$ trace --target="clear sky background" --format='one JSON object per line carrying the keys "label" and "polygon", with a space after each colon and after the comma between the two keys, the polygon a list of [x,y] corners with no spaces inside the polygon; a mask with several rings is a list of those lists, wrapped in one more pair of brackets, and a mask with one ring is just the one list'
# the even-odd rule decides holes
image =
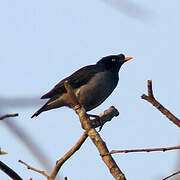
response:
{"label": "clear sky background", "polygon": [[[140,98],[142,94],[147,92],[146,81],[152,78],[155,97],[176,115],[180,118],[180,103],[179,98],[180,86],[179,77],[180,57],[179,53],[180,49],[180,1],[176,0],[167,1],[119,0],[64,1],[56,0],[49,1],[45,0],[33,0],[29,1],[19,0],[6,0],[0,2],[0,70],[1,88],[0,97],[10,101],[14,98],[39,98],[63,78],[83,66],[96,63],[101,57],[111,54],[123,53],[127,56],[131,56],[135,59],[124,64],[120,71],[120,81],[114,93],[101,105],[90,113],[98,114],[113,105],[120,111],[120,115],[111,122],[106,124],[100,133],[110,150],[115,149],[149,148],[158,147],[174,146],[180,143],[180,133],[179,129],[151,105]],[[30,120],[31,115],[47,100],[42,100],[30,107],[13,105],[13,103],[6,104],[1,102],[1,113],[19,113],[19,117],[11,119],[38,144],[46,155],[52,165],[71,148],[80,137],[82,132],[78,117],[71,109],[65,108],[50,111],[42,114],[36,119]],[[165,152],[117,154],[113,156],[128,180],[159,180],[180,169],[178,150]],[[66,176],[70,179],[88,180],[95,179],[101,179],[108,180],[113,179],[92,142],[88,139],[77,153],[63,165],[61,172],[62,177]],[[0,156],[0,160],[7,164],[19,174],[24,179],[45,179],[40,175],[27,169],[16,161],[20,159],[39,169],[45,170],[37,160],[24,145],[7,127],[4,123],[0,121],[0,145],[3,151],[7,151],[8,155]],[[4,173],[0,171],[0,179],[8,179]]]}

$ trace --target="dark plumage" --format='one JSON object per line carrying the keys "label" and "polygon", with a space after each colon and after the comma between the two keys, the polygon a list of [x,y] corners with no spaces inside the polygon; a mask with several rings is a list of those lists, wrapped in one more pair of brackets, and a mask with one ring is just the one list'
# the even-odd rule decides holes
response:
{"label": "dark plumage", "polygon": [[58,108],[64,106],[70,107],[69,98],[69,97],[66,92],[66,90],[64,86],[64,81],[67,80],[73,89],[75,93],[78,97],[81,103],[84,107],[86,111],[89,111],[95,108],[99,105],[110,95],[117,85],[119,78],[119,77],[118,73],[122,64],[128,60],[132,59],[132,57],[126,57],[122,54],[118,54],[120,55],[112,55],[104,57],[100,60],[94,65],[92,65],[86,66],[73,73],[73,74],[59,82],[55,87],[46,94],[41,97],[41,99],[44,99],[49,98],[49,99],[46,104],[39,109],[31,118],[38,116],[41,112],[56,108]]}

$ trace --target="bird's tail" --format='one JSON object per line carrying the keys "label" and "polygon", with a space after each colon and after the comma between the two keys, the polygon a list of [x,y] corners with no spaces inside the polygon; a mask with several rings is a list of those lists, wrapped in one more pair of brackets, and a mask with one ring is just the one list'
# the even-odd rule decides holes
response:
{"label": "bird's tail", "polygon": [[46,110],[46,105],[48,104],[46,104],[43,106],[31,116],[31,118],[35,118],[36,117],[44,111]]}
{"label": "bird's tail", "polygon": [[34,113],[31,117],[32,118],[34,118],[38,116],[42,111],[38,110],[38,111]]}
{"label": "bird's tail", "polygon": [[45,103],[47,104],[45,104],[36,112],[31,116],[31,118],[35,118],[36,117],[43,112],[51,109],[58,108],[64,106],[64,103],[63,102],[59,103],[58,100],[57,102],[55,97],[54,99],[50,99],[50,100]]}

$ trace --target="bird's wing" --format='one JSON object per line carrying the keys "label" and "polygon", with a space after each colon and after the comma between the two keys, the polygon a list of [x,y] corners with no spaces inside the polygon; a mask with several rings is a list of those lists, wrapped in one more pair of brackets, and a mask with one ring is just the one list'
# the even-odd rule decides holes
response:
{"label": "bird's wing", "polygon": [[51,98],[57,95],[60,95],[66,92],[66,90],[64,86],[64,82],[67,80],[73,89],[79,88],[81,86],[87,83],[96,73],[104,71],[101,65],[99,65],[95,64],[97,65],[92,65],[86,66],[73,73],[72,75],[66,78],[61,81],[51,90],[47,93],[41,97],[41,99],[50,98]]}

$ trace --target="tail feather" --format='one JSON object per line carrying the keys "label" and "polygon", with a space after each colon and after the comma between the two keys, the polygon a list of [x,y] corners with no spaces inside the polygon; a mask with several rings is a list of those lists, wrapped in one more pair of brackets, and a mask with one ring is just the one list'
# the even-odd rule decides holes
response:
{"label": "tail feather", "polygon": [[42,107],[31,116],[31,118],[35,118],[36,117],[44,111],[45,111],[46,107],[46,104]]}
{"label": "tail feather", "polygon": [[56,101],[57,97],[53,97],[55,98],[52,98],[45,103],[47,104],[45,104],[37,111],[31,116],[31,118],[35,118],[36,117],[43,112],[48,110],[61,107],[65,105],[62,101]]}
{"label": "tail feather", "polygon": [[39,111],[38,109],[38,111],[34,113],[31,117],[32,118],[34,118],[38,116],[42,111]]}

